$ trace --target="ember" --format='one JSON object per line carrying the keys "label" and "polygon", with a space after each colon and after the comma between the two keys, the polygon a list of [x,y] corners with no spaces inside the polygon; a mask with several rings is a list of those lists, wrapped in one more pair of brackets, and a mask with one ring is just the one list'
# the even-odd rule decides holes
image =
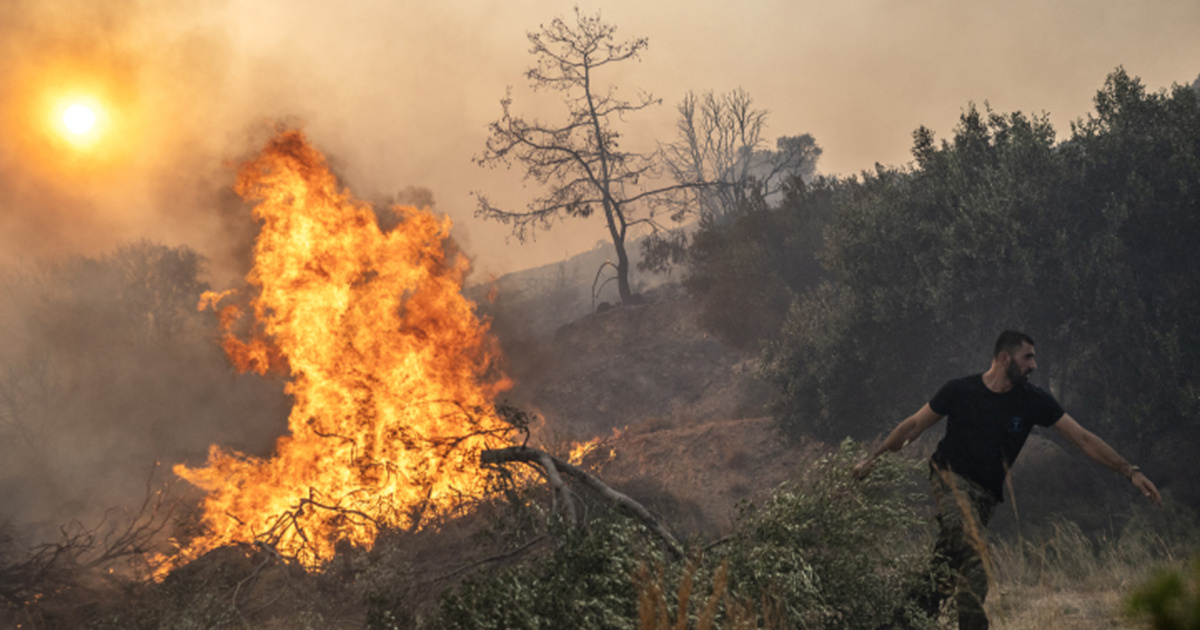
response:
{"label": "ember", "polygon": [[[482,489],[483,477],[476,472],[479,450],[496,444],[507,426],[496,415],[491,400],[510,384],[496,368],[497,345],[460,291],[468,263],[448,242],[450,221],[415,208],[393,207],[401,220],[397,228],[383,233],[370,206],[338,187],[322,156],[297,130],[279,133],[257,157],[242,167],[236,184],[239,196],[258,203],[253,214],[262,225],[251,273],[253,330],[245,340],[234,333],[243,313],[234,305],[220,308],[225,350],[241,371],[279,369],[290,375],[287,390],[295,402],[288,421],[290,434],[278,439],[273,458],[259,459],[212,445],[206,467],[176,466],[175,473],[208,492],[204,505],[205,536],[191,540],[181,554],[185,561],[221,545],[239,541],[263,541],[311,566],[331,557],[339,541],[369,546],[382,527],[417,527],[430,516],[445,513]],[[205,294],[200,308],[215,308],[229,300],[227,294]]]}

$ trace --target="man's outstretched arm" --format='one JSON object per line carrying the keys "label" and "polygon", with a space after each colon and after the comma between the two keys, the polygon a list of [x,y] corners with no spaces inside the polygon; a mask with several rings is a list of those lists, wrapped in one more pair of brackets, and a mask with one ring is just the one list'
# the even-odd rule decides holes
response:
{"label": "man's outstretched arm", "polygon": [[926,430],[941,420],[944,416],[933,411],[927,403],[917,412],[903,421],[892,431],[878,448],[867,458],[854,467],[852,473],[856,479],[863,479],[869,474],[876,459],[884,453],[898,451],[904,446],[918,437]]}
{"label": "man's outstretched arm", "polygon": [[1143,474],[1123,458],[1110,446],[1100,438],[1083,427],[1067,413],[1052,425],[1065,438],[1090,458],[1104,466],[1128,478],[1138,489],[1145,496],[1155,505],[1161,505],[1161,498],[1155,485]]}

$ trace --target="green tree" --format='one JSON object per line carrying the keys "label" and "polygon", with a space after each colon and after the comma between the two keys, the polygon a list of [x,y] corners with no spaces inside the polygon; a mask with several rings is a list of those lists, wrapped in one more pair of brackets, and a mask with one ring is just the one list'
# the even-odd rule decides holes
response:
{"label": "green tree", "polygon": [[787,427],[836,439],[846,436],[867,437],[891,424],[901,408],[916,407],[938,381],[974,368],[994,331],[1008,327],[1034,328],[1033,289],[1040,252],[1031,240],[1033,217],[1044,210],[1056,173],[1052,130],[1046,120],[984,113],[972,107],[963,115],[952,142],[936,146],[927,128],[914,133],[916,165],[908,169],[878,168],[858,181],[843,181],[836,194],[834,219],[826,232],[824,263],[832,279],[790,312],[782,338],[766,355],[766,375],[784,388],[777,408]]}
{"label": "green tree", "polygon": [[698,301],[700,324],[727,343],[746,350],[755,349],[760,341],[777,337],[789,305],[798,296],[817,284],[825,275],[818,258],[825,226],[831,218],[833,200],[839,185],[835,179],[821,179],[808,186],[800,175],[795,175],[783,186],[783,199],[773,208],[758,194],[752,195],[737,212],[729,215],[723,222],[714,217],[702,218],[688,248],[686,274],[682,283]]}
{"label": "green tree", "polygon": [[937,143],[926,128],[914,133],[914,164],[906,168],[881,168],[841,187],[822,259],[832,279],[793,306],[780,341],[765,355],[765,374],[780,386],[777,411],[788,430],[832,437],[873,435],[921,404],[942,381],[985,366],[993,335],[1005,328],[1027,329],[1038,341],[1044,378],[1071,410],[1139,456],[1166,433],[1195,437],[1199,426],[1200,339],[1193,323],[1200,315],[1200,186],[1200,96],[1184,86],[1149,94],[1138,80],[1118,69],[1097,96],[1095,114],[1073,125],[1071,138],[1059,144],[1046,118],[966,110],[951,140]]}
{"label": "green tree", "polygon": [[1200,440],[1200,332],[1192,322],[1200,320],[1200,207],[1200,94],[1181,85],[1159,92],[1148,92],[1138,79],[1118,68],[1095,98],[1097,112],[1074,126],[1071,139],[1061,147],[1072,179],[1065,195],[1067,213],[1059,226],[1070,246],[1063,250],[1065,285],[1052,319],[1062,323],[1062,344],[1072,363],[1062,376],[1074,399],[1113,431],[1145,448],[1167,432]]}

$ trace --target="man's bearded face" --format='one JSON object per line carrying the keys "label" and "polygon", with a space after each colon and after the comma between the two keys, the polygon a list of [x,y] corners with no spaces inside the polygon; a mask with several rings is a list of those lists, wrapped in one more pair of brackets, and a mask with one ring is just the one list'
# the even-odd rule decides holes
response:
{"label": "man's bearded face", "polygon": [[1004,368],[1004,376],[1008,376],[1008,382],[1017,385],[1025,384],[1030,378],[1030,373],[1037,369],[1037,364],[1033,360],[1032,347],[1025,344],[1018,351],[1009,355],[1008,367]]}
{"label": "man's bearded face", "polygon": [[1021,370],[1020,366],[1016,365],[1016,361],[1009,361],[1008,366],[1004,372],[1008,378],[1008,382],[1017,385],[1025,384],[1030,377],[1030,373],[1033,370],[1027,371]]}

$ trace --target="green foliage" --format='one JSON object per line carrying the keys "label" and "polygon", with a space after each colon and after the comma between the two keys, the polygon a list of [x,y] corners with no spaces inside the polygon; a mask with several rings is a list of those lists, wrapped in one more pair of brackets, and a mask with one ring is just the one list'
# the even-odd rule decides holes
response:
{"label": "green foliage", "polygon": [[1196,556],[1187,569],[1172,568],[1163,570],[1132,592],[1127,601],[1127,609],[1129,613],[1140,617],[1148,617],[1156,630],[1200,630],[1200,556]]}
{"label": "green foliage", "polygon": [[835,186],[833,223],[827,228],[823,261],[831,277],[823,286],[806,292],[789,312],[779,339],[764,356],[764,375],[781,388],[776,410],[787,432],[832,438],[873,436],[921,405],[944,380],[986,367],[994,335],[1006,328],[1024,329],[1038,339],[1040,364],[1067,407],[1139,457],[1164,433],[1194,437],[1200,433],[1200,330],[1190,323],[1200,318],[1200,181],[1200,96],[1179,85],[1169,93],[1148,94],[1137,80],[1117,70],[1096,98],[1096,114],[1073,126],[1071,139],[1058,144],[1047,118],[967,109],[951,140],[937,144],[928,128],[914,133],[914,165],[902,169],[881,167]]}
{"label": "green foliage", "polygon": [[[652,599],[671,593],[716,593],[721,565],[727,569],[728,597],[715,615],[717,624],[742,624],[750,609],[773,614],[772,623],[791,628],[871,628],[900,619],[919,629],[927,621],[906,601],[917,582],[927,579],[931,530],[917,511],[918,499],[913,493],[919,464],[898,458],[884,458],[867,481],[854,482],[849,471],[862,452],[850,442],[807,467],[794,482],[781,486],[762,506],[743,505],[733,536],[690,565],[668,564],[642,528],[615,514],[593,521],[586,529],[565,531],[553,551],[518,566],[479,574],[442,599],[440,611],[427,628],[450,629],[637,628],[639,595],[645,600],[648,585],[656,589]],[[661,612],[678,619],[677,600],[658,606]],[[686,615],[695,622],[703,616],[698,603]]]}
{"label": "green foliage", "polygon": [[897,458],[885,458],[865,481],[855,481],[849,472],[862,453],[848,441],[835,452],[815,462],[798,481],[781,486],[762,506],[744,506],[734,538],[713,561],[728,559],[730,570],[730,588],[735,597],[747,601],[768,601],[777,606],[786,628],[875,628],[898,617],[921,622],[919,611],[906,611],[908,594],[924,576],[932,543],[926,521],[914,510],[918,500],[913,494],[918,464]]}
{"label": "green foliage", "polygon": [[761,340],[775,338],[789,306],[797,294],[816,284],[823,274],[817,255],[824,225],[829,221],[836,184],[831,180],[819,180],[809,187],[800,177],[793,177],[784,185],[784,198],[777,207],[771,207],[760,197],[753,197],[721,221],[711,218],[703,220],[687,251],[688,271],[683,283],[698,301],[701,325],[726,342],[743,349],[753,349]]}
{"label": "green foliage", "polygon": [[620,516],[594,520],[587,529],[572,529],[565,532],[558,546],[551,552],[528,563],[471,579],[444,598],[437,616],[430,624],[429,628],[462,630],[469,629],[567,629],[574,628],[628,630],[634,628],[637,614],[637,595],[632,576],[640,561],[662,561],[642,529]]}
{"label": "green foliage", "polygon": [[833,279],[792,310],[782,332],[782,341],[766,353],[765,374],[786,390],[776,409],[789,429],[838,440],[842,436],[868,437],[895,423],[898,409],[916,408],[939,382],[979,365],[995,332],[1006,327],[1028,327],[1036,304],[1032,291],[1039,261],[1054,254],[1040,246],[1030,218],[1042,211],[1054,182],[1053,132],[1045,120],[981,113],[973,108],[964,114],[954,142],[935,149],[928,129],[915,132],[917,166],[911,170],[884,169],[841,185],[823,257]]}

